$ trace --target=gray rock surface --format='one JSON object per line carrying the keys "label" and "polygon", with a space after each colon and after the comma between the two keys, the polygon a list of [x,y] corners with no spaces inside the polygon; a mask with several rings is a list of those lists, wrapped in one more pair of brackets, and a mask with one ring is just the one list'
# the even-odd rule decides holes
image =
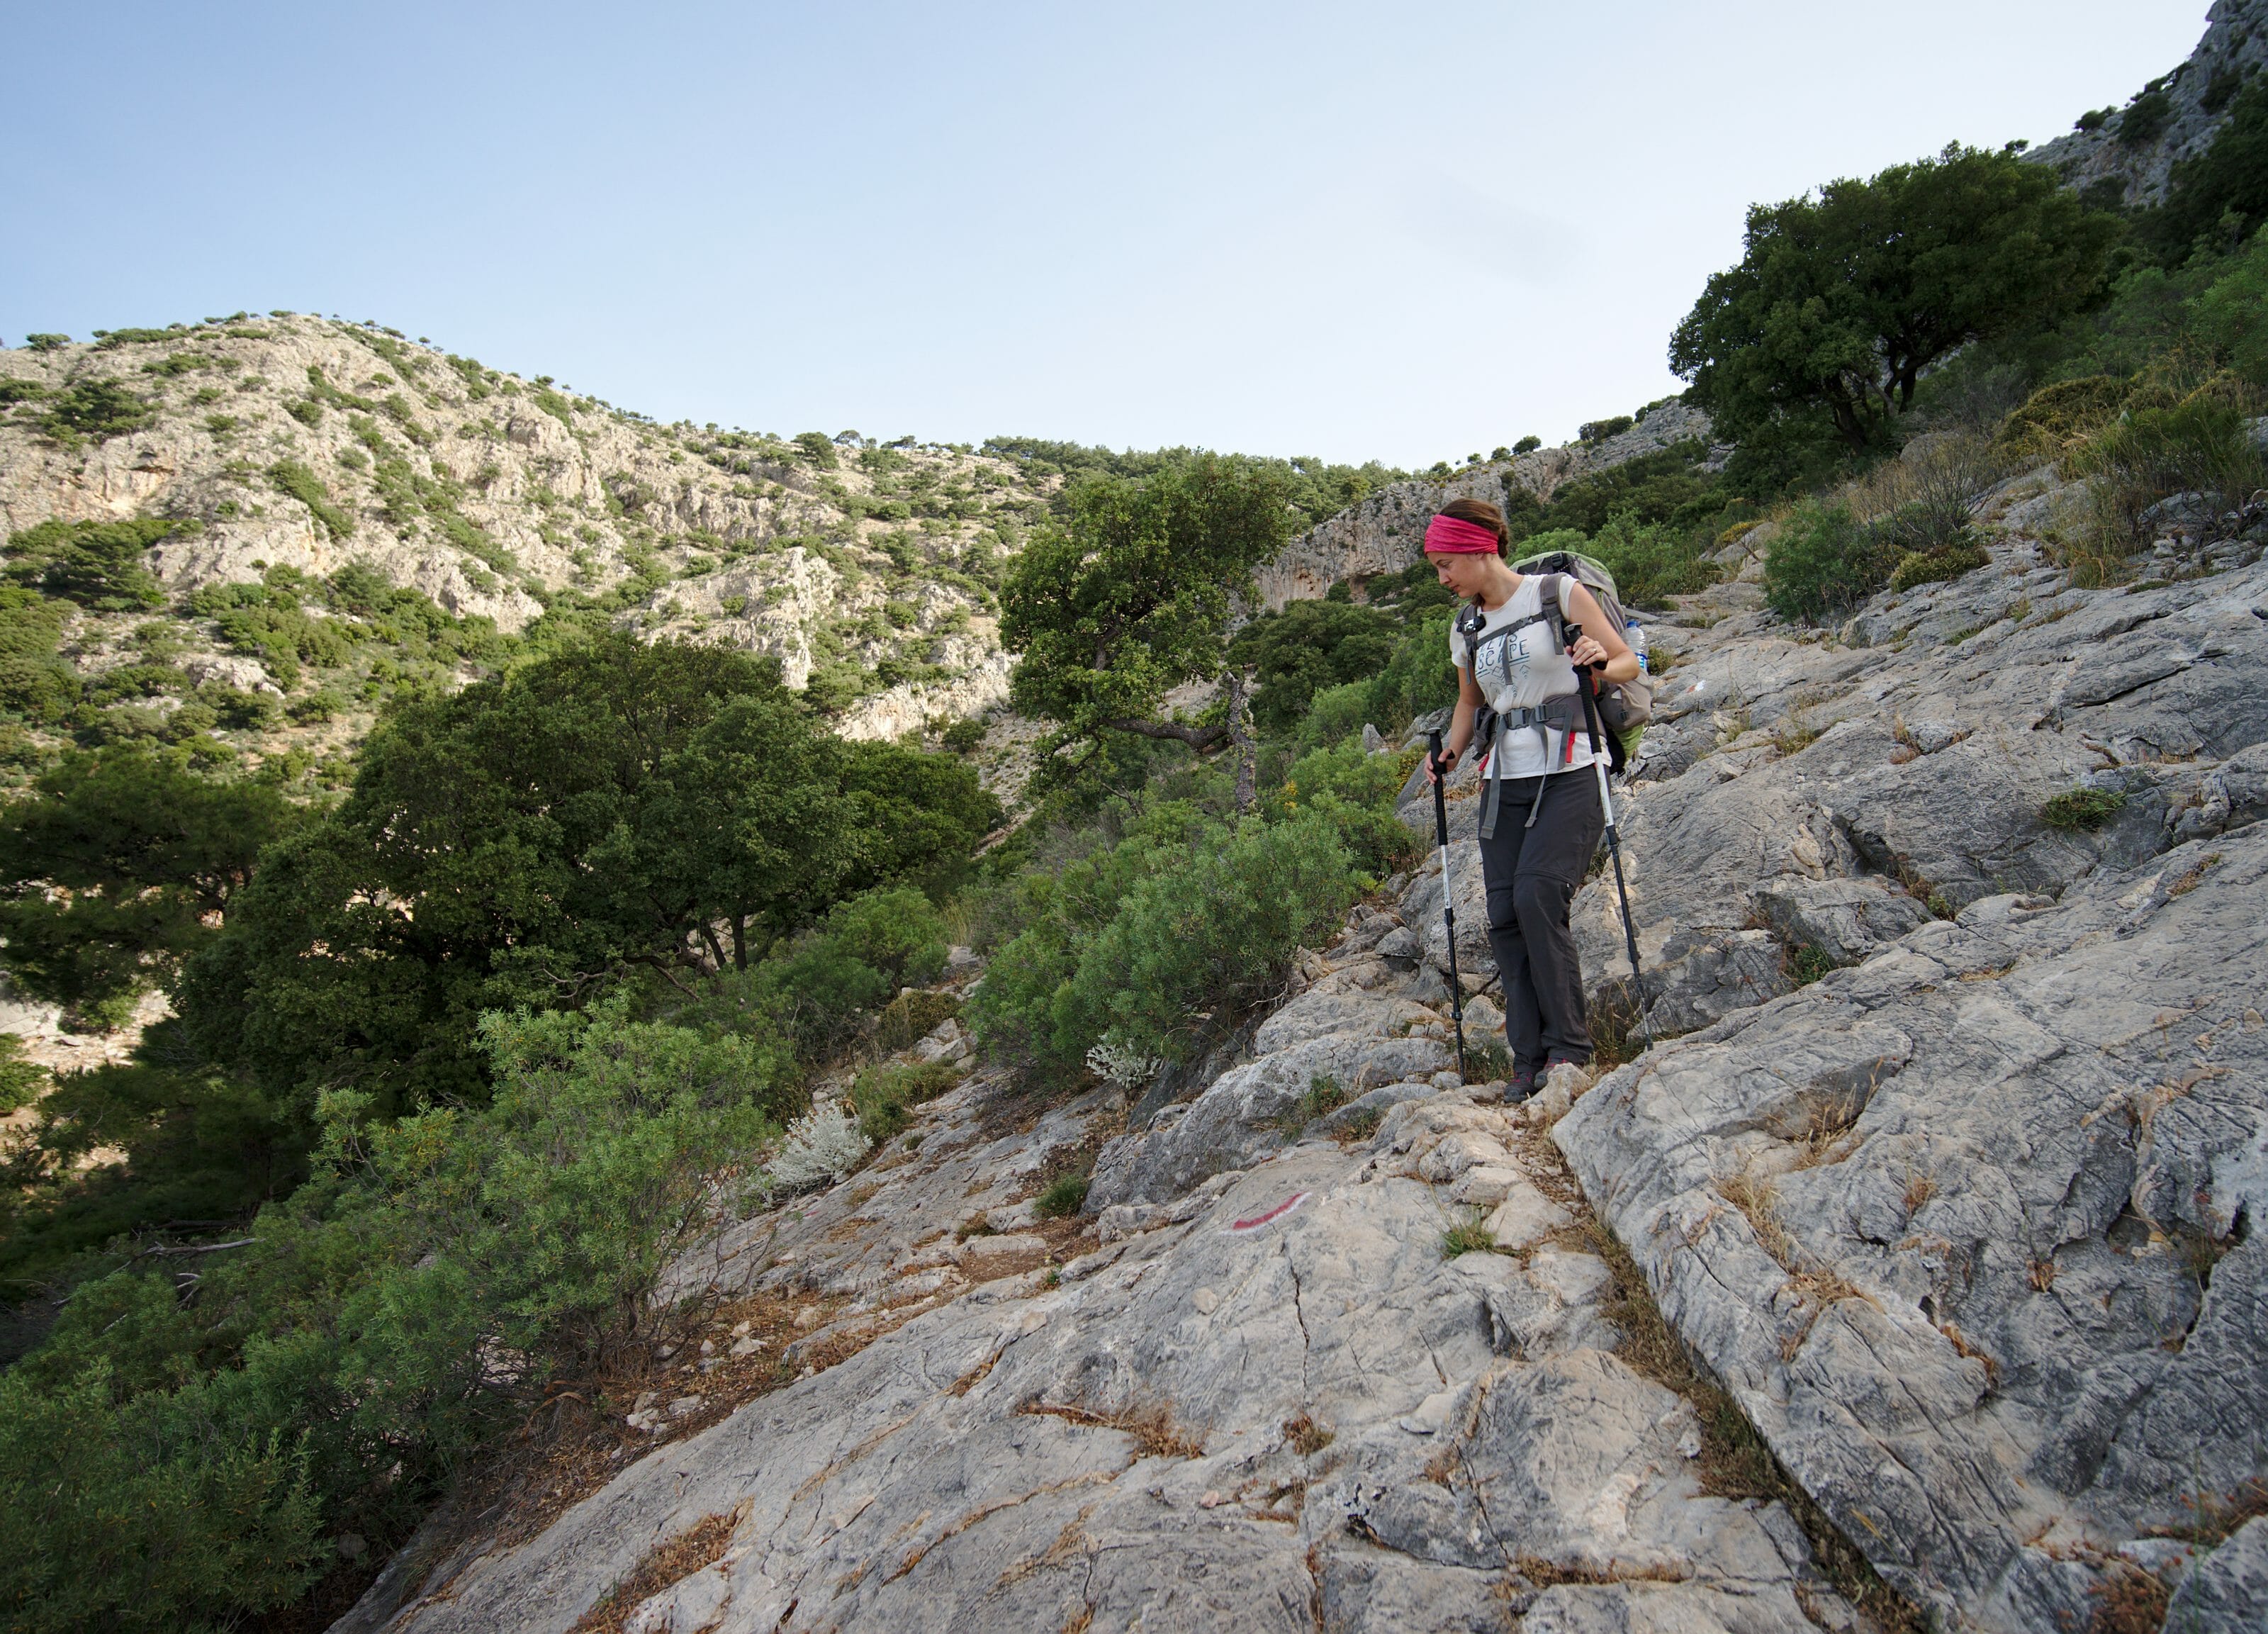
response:
{"label": "gray rock surface", "polygon": [[1554,1131],[1590,1197],[1646,1269],[1669,1320],[1733,1392],[1788,1468],[1896,1586],[1955,1620],[1990,1629],[2041,1628],[2087,1549],[2107,1553],[2183,1521],[2198,1500],[2238,1494],[2268,1466],[2268,1260],[2249,1225],[2268,1201],[2268,830],[2255,827],[2183,844],[2127,872],[2097,871],[2055,902],[2003,894],[1918,929],[1852,968],[1651,1052],[1583,1097]]}
{"label": "gray rock surface", "polygon": [[[1690,604],[1708,629],[1657,628],[1656,648],[1668,661],[1634,786],[1617,795],[1649,1027],[1656,1037],[1689,1030],[1786,990],[1785,966],[1800,947],[1847,965],[1896,940],[1924,919],[2003,893],[2056,894],[2098,866],[2130,867],[2173,844],[2259,820],[2268,759],[2268,570],[2243,541],[2176,582],[2124,591],[2071,591],[2030,534],[2059,492],[2044,471],[2007,484],[1984,510],[1992,563],[1957,581],[1875,599],[1835,637],[1786,628],[1761,611],[1738,611],[1748,585],[1724,585]],[[1602,872],[1580,892],[1571,916],[1594,997],[1627,992],[1622,921],[1612,878]],[[2049,799],[2082,787],[2117,793],[2124,804],[2100,831],[2057,828],[2043,819]],[[1459,956],[1469,964],[1462,889]]]}
{"label": "gray rock surface", "polygon": [[[1046,1250],[1039,1235],[954,1238],[955,1226],[1018,1219],[1051,1153],[1114,1128],[1122,1101],[1103,1091],[1006,1128],[988,1073],[917,1109],[914,1128],[861,1176],[745,1224],[674,1269],[670,1297],[756,1289],[814,1300],[814,1322],[786,1358],[820,1370],[691,1434],[657,1417],[653,1450],[525,1544],[450,1555],[406,1596],[398,1580],[351,1625],[431,1633],[564,1630],[666,1543],[713,1514],[735,1518],[723,1556],[626,1608],[628,1629],[753,1634],[781,1630],[1363,1630],[1653,1629],[1807,1634],[1807,1608],[1850,1630],[1860,1621],[1818,1573],[1801,1531],[1783,1508],[1704,1490],[1695,1407],[1615,1355],[1611,1273],[1575,1230],[1587,1213],[1556,1152],[1489,1098],[1399,1078],[1356,1100],[1376,1122],[1345,1145],[1252,1122],[1306,1089],[1319,1064],[1445,1059],[1440,1013],[1409,998],[1431,970],[1394,970],[1363,949],[1378,928],[1359,916],[1305,988],[1251,1032],[1252,1059],[1226,1071],[1174,1117],[1112,1146],[1154,1178],[1189,1120],[1211,1119],[1208,1151],[1267,1149],[1152,1199],[1103,1202],[1073,1256],[996,1276],[982,1261]],[[1483,1218],[1505,1251],[1443,1257],[1447,1228]]]}
{"label": "gray rock surface", "polygon": [[2245,1634],[2268,1624],[2268,1518],[2256,1518],[2191,1567],[2171,1599],[2165,1627],[2180,1634]]}

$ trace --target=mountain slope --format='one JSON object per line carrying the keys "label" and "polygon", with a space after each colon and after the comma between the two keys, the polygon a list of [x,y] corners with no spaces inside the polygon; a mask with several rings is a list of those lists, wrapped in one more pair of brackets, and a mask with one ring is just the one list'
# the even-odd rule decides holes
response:
{"label": "mountain slope", "polygon": [[[0,352],[0,389],[15,405],[0,423],[0,528],[13,535],[42,522],[170,518],[193,525],[154,547],[150,566],[170,595],[259,580],[278,568],[320,579],[353,563],[426,595],[446,613],[519,631],[560,599],[586,598],[648,632],[733,644],[777,656],[792,685],[818,681],[850,736],[895,736],[932,716],[975,713],[1005,695],[990,586],[1053,482],[1028,480],[1019,463],[952,448],[867,445],[808,434],[796,440],[659,425],[552,386],[494,372],[372,326],[281,314],[113,334],[97,342]],[[92,613],[76,621],[68,639],[93,669],[139,621]]]}

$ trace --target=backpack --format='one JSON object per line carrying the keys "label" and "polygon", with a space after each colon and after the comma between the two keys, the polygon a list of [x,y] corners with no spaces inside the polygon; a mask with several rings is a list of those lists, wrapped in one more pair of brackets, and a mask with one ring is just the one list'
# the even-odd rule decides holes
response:
{"label": "backpack", "polygon": [[[1539,576],[1539,604],[1543,606],[1545,592],[1557,615],[1541,620],[1549,626],[1556,651],[1566,650],[1560,632],[1566,617],[1561,586],[1563,576],[1571,576],[1590,591],[1616,629],[1625,630],[1631,622],[1611,573],[1597,560],[1572,552],[1555,551],[1513,563],[1513,571]],[[1613,772],[1624,772],[1652,718],[1652,684],[1644,669],[1630,681],[1600,687],[1598,696],[1601,722]],[[1480,621],[1475,608],[1460,615],[1460,629],[1469,616],[1474,629],[1465,634],[1469,651]]]}

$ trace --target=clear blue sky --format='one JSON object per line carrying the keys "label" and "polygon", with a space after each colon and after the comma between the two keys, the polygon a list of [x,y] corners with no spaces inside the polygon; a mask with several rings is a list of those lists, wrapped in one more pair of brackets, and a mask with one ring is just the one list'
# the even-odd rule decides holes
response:
{"label": "clear blue sky", "polygon": [[1623,4],[9,4],[7,96],[0,99],[0,336],[149,324],[276,307],[366,318],[666,419],[972,442],[996,432],[1425,464],[1629,409],[1673,390],[1664,342],[1708,273],[1736,259],[1744,207],[1963,142],[2045,141],[2182,60],[2202,31],[2206,0],[1902,0],[1895,7],[1793,0],[1626,0]]}

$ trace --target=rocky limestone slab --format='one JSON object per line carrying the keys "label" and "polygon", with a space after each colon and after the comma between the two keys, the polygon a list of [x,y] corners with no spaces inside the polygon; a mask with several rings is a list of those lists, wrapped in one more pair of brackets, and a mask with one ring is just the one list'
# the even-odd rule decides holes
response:
{"label": "rocky limestone slab", "polygon": [[2042,1606],[2065,1603],[2070,1562],[2180,1525],[2199,1496],[2225,1497],[2268,1471],[2268,1255],[2240,1223],[2257,1217],[2268,1178],[2268,1024],[2261,1017],[2268,951],[2268,833],[2254,827],[2175,848],[2137,870],[2090,876],[2053,905],[2015,895],[1977,902],[1957,924],[1934,920],[1856,967],[1654,1050],[1584,1095],[1553,1131],[1592,1199],[1646,1270],[1666,1316],[1734,1393],[1792,1473],[1894,1584],[1950,1619],[1995,1630],[2035,1627]]}

